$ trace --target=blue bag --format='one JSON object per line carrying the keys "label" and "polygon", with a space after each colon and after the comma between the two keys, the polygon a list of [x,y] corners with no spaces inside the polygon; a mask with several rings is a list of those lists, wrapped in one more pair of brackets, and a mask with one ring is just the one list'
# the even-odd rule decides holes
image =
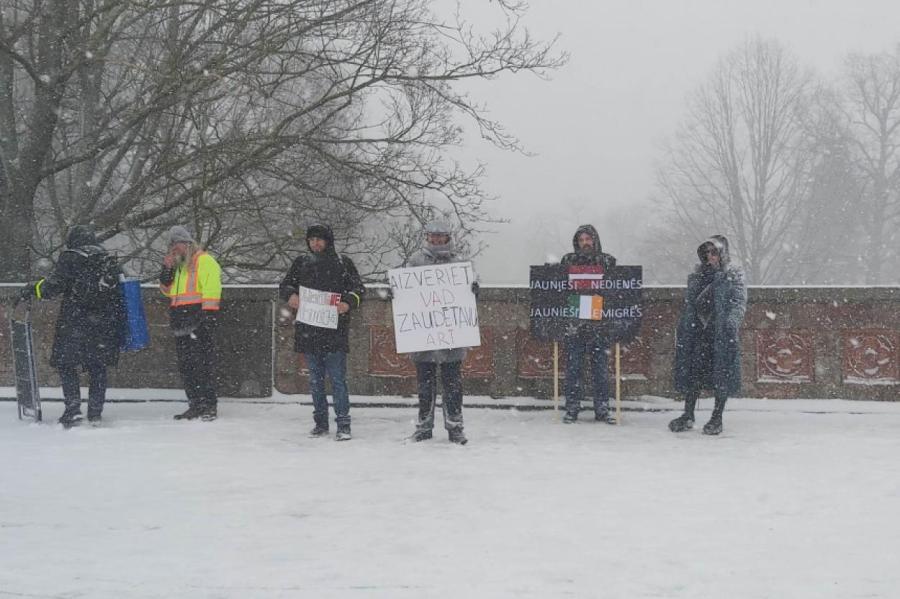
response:
{"label": "blue bag", "polygon": [[148,327],[144,310],[141,293],[140,280],[126,279],[120,285],[124,299],[125,313],[125,333],[121,350],[126,351],[137,351],[148,347],[150,342]]}

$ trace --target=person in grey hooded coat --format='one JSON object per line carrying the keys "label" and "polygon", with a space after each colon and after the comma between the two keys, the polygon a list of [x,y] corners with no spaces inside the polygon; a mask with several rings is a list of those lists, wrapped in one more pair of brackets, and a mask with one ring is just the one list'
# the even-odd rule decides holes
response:
{"label": "person in grey hooded coat", "polygon": [[[451,442],[463,445],[467,443],[462,416],[463,398],[461,367],[467,352],[467,348],[452,348],[411,353],[411,359],[416,365],[419,402],[418,418],[415,431],[412,437],[413,441],[424,441],[432,438],[437,387],[437,373],[440,368],[442,388],[444,422]],[[425,241],[422,248],[412,255],[406,262],[406,267],[415,267],[456,262],[461,262],[454,244],[450,227],[444,222],[432,222],[425,227]],[[477,296],[479,288],[477,281],[473,281],[472,290]]]}
{"label": "person in grey hooded coat", "polygon": [[684,306],[677,326],[674,368],[674,383],[677,391],[685,395],[685,413],[669,423],[670,431],[683,432],[693,428],[695,408],[701,389],[712,389],[716,398],[711,420],[704,426],[703,433],[711,435],[721,434],[722,428],[722,417],[728,396],[738,393],[741,387],[740,348],[740,330],[746,307],[747,296],[742,270],[731,264],[728,241],[724,236],[715,235],[699,246],[697,252],[701,262],[688,277]]}

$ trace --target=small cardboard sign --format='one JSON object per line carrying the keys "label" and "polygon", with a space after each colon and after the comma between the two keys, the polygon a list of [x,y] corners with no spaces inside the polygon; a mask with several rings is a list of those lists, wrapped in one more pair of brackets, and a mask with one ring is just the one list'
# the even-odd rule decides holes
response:
{"label": "small cardboard sign", "polygon": [[312,326],[331,329],[338,329],[338,315],[337,306],[341,299],[341,294],[337,293],[317,290],[299,286],[300,305],[297,314],[296,321]]}

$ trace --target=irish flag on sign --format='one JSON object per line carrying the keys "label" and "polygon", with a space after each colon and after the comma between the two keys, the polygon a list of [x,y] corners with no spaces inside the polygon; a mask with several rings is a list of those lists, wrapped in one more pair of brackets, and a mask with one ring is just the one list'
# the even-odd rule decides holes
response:
{"label": "irish flag on sign", "polygon": [[592,320],[602,320],[603,297],[596,295],[571,295],[568,300],[570,307],[575,308],[577,307],[579,319]]}
{"label": "irish flag on sign", "polygon": [[604,279],[604,269],[602,265],[592,265],[590,266],[570,266],[568,272],[568,279],[574,289],[592,289],[592,282]]}

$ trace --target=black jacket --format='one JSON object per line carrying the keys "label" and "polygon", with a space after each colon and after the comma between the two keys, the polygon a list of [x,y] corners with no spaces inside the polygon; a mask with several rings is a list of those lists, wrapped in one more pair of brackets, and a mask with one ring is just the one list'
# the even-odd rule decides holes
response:
{"label": "black jacket", "polygon": [[279,288],[281,298],[286,301],[297,292],[300,286],[327,292],[341,293],[342,301],[350,305],[350,311],[339,316],[337,329],[322,328],[295,322],[295,351],[299,353],[316,353],[349,352],[348,336],[351,312],[359,307],[365,294],[365,289],[354,263],[349,257],[338,255],[334,249],[333,235],[328,229],[327,248],[320,254],[311,252],[296,258]]}
{"label": "black jacket", "polygon": [[[567,266],[602,266],[606,269],[616,266],[616,259],[612,255],[603,253],[598,233],[591,224],[579,226],[573,236],[573,252],[563,256],[560,264]],[[587,323],[574,326],[569,335],[577,335],[585,340],[599,341],[605,338],[596,332],[596,328]],[[588,233],[594,239],[594,247],[592,251],[581,251],[578,244],[578,237],[583,233]]]}
{"label": "black jacket", "polygon": [[[593,226],[588,224],[578,227],[573,237],[573,252],[563,256],[560,264],[570,266],[578,266],[601,265],[605,268],[615,267],[616,263],[616,259],[610,254],[603,253],[601,244],[598,233]],[[589,252],[580,251],[578,243],[578,237],[583,233],[588,233],[594,240],[594,250]]]}
{"label": "black jacket", "polygon": [[103,300],[83,301],[76,293],[79,283],[95,279],[97,270],[110,256],[87,227],[75,226],[67,236],[67,249],[63,251],[55,268],[47,277],[35,285],[35,294],[42,300],[62,296],[62,302],[56,324],[55,336],[50,361],[52,366],[57,367],[95,363],[113,366],[117,364],[120,346],[123,340],[125,312],[123,297],[118,287],[102,296]]}

